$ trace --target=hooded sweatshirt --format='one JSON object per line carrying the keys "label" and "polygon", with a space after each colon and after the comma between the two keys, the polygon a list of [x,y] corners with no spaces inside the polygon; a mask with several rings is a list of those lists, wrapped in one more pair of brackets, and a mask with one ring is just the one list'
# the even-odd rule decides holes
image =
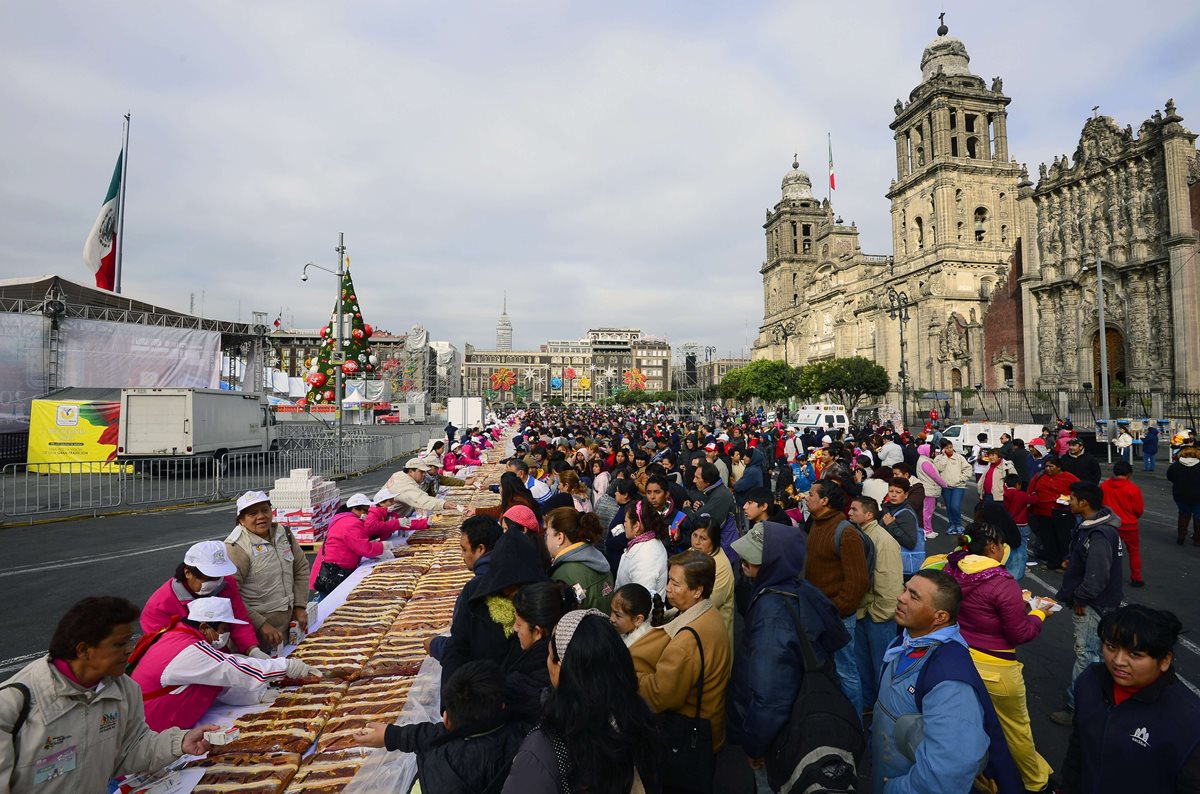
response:
{"label": "hooded sweatshirt", "polygon": [[1121,521],[1121,531],[1137,531],[1139,520],[1144,512],[1144,499],[1140,488],[1133,482],[1127,478],[1113,477],[1101,483],[1104,505],[1112,509]]}
{"label": "hooded sweatshirt", "polygon": [[755,581],[739,649],[735,652],[731,684],[727,697],[728,707],[727,734],[729,743],[740,744],[750,758],[761,758],[787,721],[804,675],[803,649],[792,610],[797,614],[820,664],[848,642],[849,637],[839,616],[829,599],[803,577],[806,558],[806,537],[802,529],[764,521],[763,561]]}
{"label": "hooded sweatshirt", "polygon": [[608,560],[600,550],[588,543],[580,542],[564,548],[555,558],[550,569],[550,578],[576,588],[576,592],[582,608],[595,608],[607,613],[610,606],[613,589],[613,576]]}
{"label": "hooded sweatshirt", "polygon": [[1108,507],[1102,507],[1093,518],[1081,521],[1072,534],[1067,568],[1062,585],[1056,596],[1057,600],[1069,606],[1089,606],[1102,611],[1119,607],[1123,592],[1122,566],[1123,545],[1119,537],[1120,520]]}
{"label": "hooded sweatshirt", "polygon": [[1001,562],[985,556],[969,554],[961,550],[949,554],[944,570],[958,582],[963,594],[958,620],[962,636],[971,648],[1005,659],[1015,659],[1015,647],[1035,639],[1041,633],[1045,614],[1039,610],[1027,612],[1020,586]]}
{"label": "hooded sweatshirt", "polygon": [[546,580],[537,550],[531,542],[513,532],[506,532],[500,538],[491,554],[491,563],[486,573],[469,581],[463,589],[460,606],[453,619],[450,637],[443,655],[442,686],[467,661],[487,659],[503,665],[515,646],[519,651],[519,640],[511,625],[515,616],[511,600],[501,594],[512,587]]}

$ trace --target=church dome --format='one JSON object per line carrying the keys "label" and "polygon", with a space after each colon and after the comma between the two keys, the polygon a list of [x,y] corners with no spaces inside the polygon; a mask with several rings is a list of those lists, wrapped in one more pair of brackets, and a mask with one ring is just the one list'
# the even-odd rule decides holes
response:
{"label": "church dome", "polygon": [[811,179],[805,171],[800,170],[798,161],[794,160],[791,170],[786,173],[782,181],[782,199],[787,200],[813,200],[812,185]]}
{"label": "church dome", "polygon": [[938,35],[924,50],[921,62],[922,82],[927,82],[940,70],[942,74],[949,76],[967,76],[971,74],[969,68],[969,57],[964,43],[959,39],[948,35],[948,27],[943,24],[938,29]]}

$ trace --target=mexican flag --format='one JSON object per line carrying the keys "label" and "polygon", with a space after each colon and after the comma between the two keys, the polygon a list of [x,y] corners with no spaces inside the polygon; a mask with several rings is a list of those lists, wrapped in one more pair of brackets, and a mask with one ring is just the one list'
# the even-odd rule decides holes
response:
{"label": "mexican flag", "polygon": [[828,138],[828,157],[829,179],[829,184],[830,190],[836,189],[835,182],[834,164],[832,155],[831,138]]}
{"label": "mexican flag", "polygon": [[112,291],[115,286],[118,215],[118,202],[122,172],[122,153],[118,158],[109,188],[99,213],[83,248],[83,261],[94,274],[96,287]]}

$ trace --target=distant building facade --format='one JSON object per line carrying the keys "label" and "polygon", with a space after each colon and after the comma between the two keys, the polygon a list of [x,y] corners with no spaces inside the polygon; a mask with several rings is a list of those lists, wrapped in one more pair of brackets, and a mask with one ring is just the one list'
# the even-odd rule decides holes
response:
{"label": "distant building facade", "polygon": [[466,345],[463,366],[463,388],[467,395],[482,395],[496,402],[514,402],[518,396],[525,402],[542,402],[555,397],[566,403],[594,403],[611,397],[625,389],[638,389],[653,392],[670,390],[670,345],[664,338],[644,335],[640,329],[620,328],[590,329],[586,337],[578,340],[550,340],[535,351],[485,350]]}

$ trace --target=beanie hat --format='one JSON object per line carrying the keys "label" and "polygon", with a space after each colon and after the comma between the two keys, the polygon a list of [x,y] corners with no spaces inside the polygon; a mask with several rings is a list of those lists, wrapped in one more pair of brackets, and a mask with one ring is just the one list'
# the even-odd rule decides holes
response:
{"label": "beanie hat", "polygon": [[565,658],[566,652],[573,636],[583,618],[594,615],[608,620],[608,616],[595,608],[573,610],[566,613],[560,620],[554,630],[554,643],[558,662],[561,663]]}

